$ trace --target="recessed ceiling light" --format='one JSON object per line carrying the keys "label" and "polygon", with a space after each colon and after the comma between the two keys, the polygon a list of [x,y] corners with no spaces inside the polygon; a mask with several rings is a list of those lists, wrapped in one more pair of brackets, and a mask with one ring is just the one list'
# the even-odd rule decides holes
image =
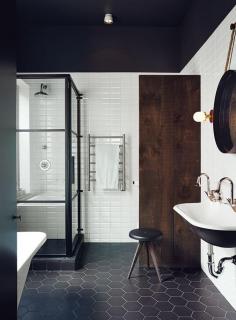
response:
{"label": "recessed ceiling light", "polygon": [[113,18],[112,14],[108,13],[106,15],[105,13],[104,22],[105,24],[109,24],[109,25],[113,24]]}

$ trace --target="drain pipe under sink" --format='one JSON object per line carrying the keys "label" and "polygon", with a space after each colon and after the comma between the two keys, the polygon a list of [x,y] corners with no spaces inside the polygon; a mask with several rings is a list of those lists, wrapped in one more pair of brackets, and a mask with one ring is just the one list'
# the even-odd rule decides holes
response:
{"label": "drain pipe under sink", "polygon": [[218,275],[221,274],[224,268],[223,264],[224,264],[225,261],[232,261],[232,263],[236,265],[236,255],[229,257],[225,257],[219,260],[217,268],[217,270],[215,270],[214,253],[213,246],[212,244],[208,244],[208,254],[207,252],[208,258],[208,268],[209,272],[214,278],[218,278]]}

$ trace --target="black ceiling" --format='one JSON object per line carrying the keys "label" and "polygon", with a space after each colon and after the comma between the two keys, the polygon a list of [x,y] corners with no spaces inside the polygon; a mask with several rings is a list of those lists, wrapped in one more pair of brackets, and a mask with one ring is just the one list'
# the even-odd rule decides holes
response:
{"label": "black ceiling", "polygon": [[21,24],[57,25],[103,25],[103,20],[105,12],[114,14],[115,20],[115,24],[121,26],[147,26],[170,27],[179,26],[181,22],[193,1],[194,0],[108,0],[42,0],[38,1],[32,0],[17,0],[17,8],[18,22]]}

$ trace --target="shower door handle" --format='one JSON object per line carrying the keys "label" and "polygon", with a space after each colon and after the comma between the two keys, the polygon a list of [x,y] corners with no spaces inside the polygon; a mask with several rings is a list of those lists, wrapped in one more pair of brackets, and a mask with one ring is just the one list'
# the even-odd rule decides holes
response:
{"label": "shower door handle", "polygon": [[75,158],[73,155],[71,158],[71,183],[74,184],[75,182]]}
{"label": "shower door handle", "polygon": [[21,221],[21,216],[19,215],[15,215],[11,218],[14,220],[15,220],[19,219],[17,220]]}

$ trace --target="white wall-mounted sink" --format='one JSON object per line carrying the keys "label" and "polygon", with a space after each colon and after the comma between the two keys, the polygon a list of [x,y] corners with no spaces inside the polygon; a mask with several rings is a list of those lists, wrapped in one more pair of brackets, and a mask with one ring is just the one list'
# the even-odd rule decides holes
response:
{"label": "white wall-mounted sink", "polygon": [[233,211],[230,205],[217,202],[205,201],[207,202],[193,203],[187,203],[179,204],[174,206],[174,210],[186,220],[189,224],[191,228],[200,238],[213,245],[221,247],[225,247],[229,248],[236,247],[236,212]]}

